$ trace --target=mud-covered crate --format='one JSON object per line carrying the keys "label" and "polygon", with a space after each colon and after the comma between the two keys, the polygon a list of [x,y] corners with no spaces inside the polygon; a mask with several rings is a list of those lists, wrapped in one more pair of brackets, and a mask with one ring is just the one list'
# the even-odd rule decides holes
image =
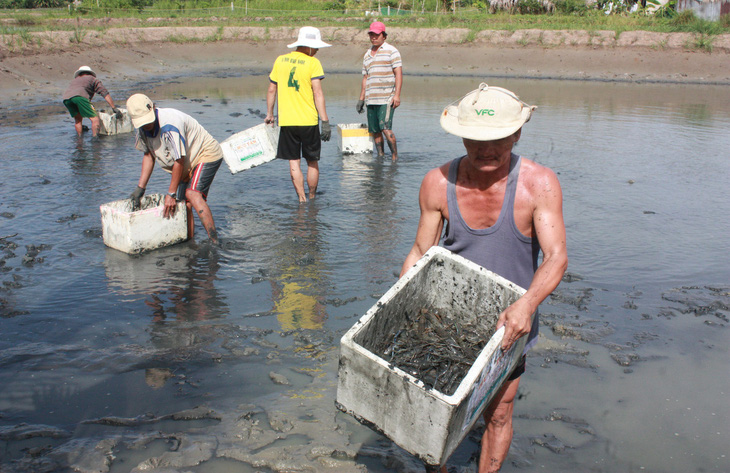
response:
{"label": "mud-covered crate", "polygon": [[338,147],[341,153],[346,155],[355,154],[372,153],[374,143],[372,134],[369,133],[367,125],[356,123],[354,124],[339,124],[337,128],[339,136]]}
{"label": "mud-covered crate", "polygon": [[[523,337],[504,354],[500,347],[504,329],[494,332],[498,315],[524,293],[524,289],[477,265],[440,247],[433,247],[342,337],[336,405],[339,409],[351,415],[364,424],[385,435],[401,447],[431,465],[443,464],[464,438],[517,363],[524,350],[527,337]],[[388,346],[395,337],[403,336],[404,328],[422,313],[437,313],[443,324],[475,331],[486,346],[476,351],[470,367],[452,394],[441,393],[388,360]]]}
{"label": "mud-covered crate", "polygon": [[164,202],[165,195],[161,194],[153,194],[142,197],[139,210],[132,212],[132,200],[126,199],[111,202],[100,206],[102,223],[103,241],[107,246],[127,253],[134,254],[175,244],[187,240],[187,217],[186,204],[183,200],[177,203],[174,215],[168,218],[163,218]]}
{"label": "mud-covered crate", "polygon": [[265,124],[261,124],[235,134],[220,143],[224,155],[224,159],[232,174],[272,161],[276,157],[279,134],[279,127]]}
{"label": "mud-covered crate", "polygon": [[111,110],[101,109],[98,114],[100,121],[99,135],[113,135],[125,133],[130,133],[134,131],[134,127],[131,121],[131,118],[126,109],[120,107],[121,118],[117,117],[115,113]]}

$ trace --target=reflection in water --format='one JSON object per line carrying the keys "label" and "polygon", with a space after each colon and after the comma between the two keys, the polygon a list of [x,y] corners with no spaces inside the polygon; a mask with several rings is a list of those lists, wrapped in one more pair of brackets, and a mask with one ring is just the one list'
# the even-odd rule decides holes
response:
{"label": "reflection in water", "polygon": [[388,280],[393,278],[389,271],[393,265],[393,247],[396,243],[393,238],[402,230],[402,219],[398,214],[398,203],[396,199],[399,186],[397,178],[398,172],[398,163],[368,154],[343,156],[342,186],[354,201],[353,205],[358,207],[358,221],[349,225],[358,225],[353,233],[360,240],[368,255],[363,266],[370,278],[375,281]]}
{"label": "reflection in water", "polygon": [[224,317],[228,312],[224,299],[215,285],[216,275],[221,266],[218,250],[207,241],[200,245],[190,242],[163,248],[157,251],[135,257],[107,248],[105,266],[109,286],[117,292],[127,295],[145,294],[144,304],[151,310],[150,340],[154,348],[170,355],[151,362],[154,366],[145,366],[145,383],[154,389],[161,389],[172,376],[177,366],[190,355],[182,350],[215,343],[218,335],[212,327],[204,322]]}
{"label": "reflection in water", "polygon": [[[340,156],[333,143],[323,145],[321,195],[305,206],[290,206],[288,172],[277,161],[236,175],[218,173],[212,211],[220,216],[224,245],[215,249],[187,242],[135,257],[103,247],[98,205],[130,195],[140,172],[132,134],[77,140],[69,125],[39,120],[28,126],[3,126],[0,141],[9,178],[0,187],[0,344],[0,430],[24,423],[73,429],[74,440],[32,458],[23,442],[0,442],[0,471],[24,457],[49,471],[41,462],[82,453],[74,445],[114,440],[122,428],[96,426],[91,434],[82,430],[82,420],[103,416],[165,414],[203,404],[235,421],[217,430],[208,427],[195,431],[243,449],[282,436],[264,421],[256,425],[264,437],[240,441],[241,405],[254,404],[263,411],[292,413],[290,400],[309,412],[289,419],[297,432],[309,432],[307,453],[287,460],[294,468],[319,470],[307,463],[311,451],[355,451],[357,442],[367,442],[347,469],[366,468],[373,473],[416,471],[401,467],[404,454],[363,427],[332,423],[338,337],[392,285],[417,228],[419,183],[428,170],[455,157],[462,144],[439,129],[438,116],[444,105],[475,86],[476,78],[409,77],[409,99],[399,112],[403,152],[396,165],[368,156]],[[516,440],[505,472],[523,470],[526,464],[550,465],[550,471],[667,471],[727,473],[728,410],[723,393],[729,392],[727,371],[728,242],[730,203],[727,196],[730,91],[727,87],[615,84],[494,79],[540,108],[527,126],[519,152],[557,171],[563,188],[572,282],[565,281],[543,310],[556,329],[543,331],[547,349],[566,346],[569,351],[531,356],[521,395]],[[177,84],[187,97],[158,94],[160,100],[210,121],[210,131],[219,139],[262,122],[257,112],[265,108],[266,79],[236,75],[205,88],[210,78],[199,78],[200,89]],[[359,89],[358,75],[328,76],[328,103],[333,120],[346,123],[357,119],[351,96]],[[288,349],[313,341],[326,359],[321,378],[299,370],[303,360]],[[468,472],[478,445],[469,442],[449,466]],[[125,471],[154,453],[139,449],[136,462],[117,456],[109,471]],[[272,384],[269,363],[293,382],[291,387]],[[184,471],[217,471],[208,462],[177,466]],[[254,467],[227,464],[219,469],[228,473],[254,471]],[[166,189],[168,177],[155,173],[151,189]],[[30,246],[43,249],[43,261],[26,259]],[[282,457],[265,448],[253,460]],[[344,442],[330,437],[335,432],[354,434]],[[144,435],[147,429],[128,427],[124,433]],[[700,292],[686,302],[675,293]],[[561,340],[555,333],[575,334]],[[225,447],[214,454],[222,460]]]}
{"label": "reflection in water", "polygon": [[[153,309],[153,322],[162,322],[168,318],[168,314],[177,321],[206,321],[225,316],[226,312],[226,307],[222,297],[215,286],[216,274],[220,268],[218,250],[207,241],[199,246],[192,244],[195,249],[185,259],[184,269],[176,275],[169,288],[160,291],[159,295],[154,293],[150,294],[146,304]],[[163,295],[167,295],[167,304],[164,300]]]}
{"label": "reflection in water", "polygon": [[326,288],[322,258],[322,244],[319,230],[320,224],[317,218],[319,208],[317,200],[304,204],[300,204],[292,213],[292,221],[284,227],[288,233],[288,238],[274,250],[277,254],[275,261],[276,267],[273,272],[275,276],[271,281],[274,308],[282,330],[307,329],[321,329],[327,316],[323,302]]}
{"label": "reflection in water", "polygon": [[86,135],[79,136],[75,135],[68,138],[74,141],[73,151],[69,158],[71,169],[76,176],[83,176],[96,177],[102,170],[102,164],[103,150],[105,146],[101,137],[90,138]]}

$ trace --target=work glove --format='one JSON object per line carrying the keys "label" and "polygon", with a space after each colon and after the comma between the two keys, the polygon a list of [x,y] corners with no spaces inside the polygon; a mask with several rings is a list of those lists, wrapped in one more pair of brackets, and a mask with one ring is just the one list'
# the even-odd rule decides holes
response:
{"label": "work glove", "polygon": [[363,113],[365,104],[365,101],[363,100],[358,100],[356,107],[356,111],[360,114]]}
{"label": "work glove", "polygon": [[137,186],[135,190],[131,193],[130,198],[132,202],[132,211],[138,211],[141,205],[140,200],[142,196],[143,196],[145,192],[145,188],[140,188],[142,187]]}
{"label": "work glove", "polygon": [[331,136],[331,127],[329,121],[322,121],[321,126],[321,140],[326,142],[330,140]]}
{"label": "work glove", "polygon": [[113,107],[112,110],[114,113],[116,117],[116,118],[121,120],[123,118],[123,114],[121,110],[119,108],[115,107]]}

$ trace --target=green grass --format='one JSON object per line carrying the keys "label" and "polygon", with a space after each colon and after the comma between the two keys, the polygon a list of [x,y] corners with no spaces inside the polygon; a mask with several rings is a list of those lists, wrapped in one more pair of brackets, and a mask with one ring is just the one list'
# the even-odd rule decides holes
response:
{"label": "green grass", "polygon": [[[79,29],[94,29],[94,26],[85,26],[83,20],[105,19],[108,27],[178,26],[218,26],[220,33],[207,40],[219,41],[224,26],[285,26],[298,27],[306,24],[366,28],[373,17],[365,17],[364,10],[377,9],[378,4],[387,5],[387,0],[247,0],[235,0],[233,11],[228,0],[158,0],[144,7],[145,0],[98,0],[84,0],[82,8],[76,11],[65,8],[36,10],[0,10],[0,19],[13,20],[4,24],[25,28],[29,31],[68,30],[79,36]],[[716,35],[730,33],[730,15],[723,16],[720,21],[713,22],[696,18],[691,12],[658,17],[641,14],[625,14],[607,15],[595,8],[585,6],[582,0],[556,0],[556,9],[553,13],[527,14],[500,12],[490,13],[486,8],[462,7],[455,13],[434,13],[437,0],[414,0],[400,3],[407,10],[412,4],[413,14],[387,17],[388,25],[409,28],[465,28],[471,30],[465,41],[472,41],[480,30],[498,30],[513,31],[521,29],[613,31],[617,34],[627,31],[680,32],[697,33],[704,45]],[[537,9],[536,0],[521,0],[523,10]],[[486,5],[480,1],[462,0],[465,5]],[[78,19],[76,25],[67,19]]]}

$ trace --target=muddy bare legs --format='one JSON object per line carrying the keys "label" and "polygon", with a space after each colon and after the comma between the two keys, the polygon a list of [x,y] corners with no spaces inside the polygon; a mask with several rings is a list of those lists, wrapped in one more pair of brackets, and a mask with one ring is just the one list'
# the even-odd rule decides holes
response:
{"label": "muddy bare legs", "polygon": [[383,132],[388,143],[389,148],[391,152],[393,162],[397,160],[397,149],[396,138],[394,134],[391,130],[384,130]]}
{"label": "muddy bare legs", "polygon": [[373,136],[378,157],[384,157],[384,141],[387,141],[392,156],[392,160],[395,161],[397,160],[397,147],[396,138],[394,134],[391,130],[383,130],[383,132],[373,134]]}
{"label": "muddy bare legs", "polygon": [[513,434],[512,419],[514,403],[513,402],[518,390],[519,383],[519,379],[506,382],[490,405],[484,413],[486,427],[481,442],[481,449],[479,463],[479,473],[495,473],[500,470],[509,450]]}
{"label": "muddy bare legs", "polygon": [[92,123],[92,136],[94,137],[98,136],[98,135],[100,128],[100,119],[97,115],[96,117],[91,117],[90,119]]}
{"label": "muddy bare legs", "polygon": [[375,133],[373,136],[377,154],[377,157],[383,157],[384,155],[384,143],[382,131],[378,133]]}
{"label": "muddy bare legs", "polygon": [[202,224],[207,231],[209,239],[214,243],[218,244],[218,239],[217,232],[212,214],[207,203],[200,192],[187,190],[185,195],[187,201],[186,205],[188,213],[188,237],[192,239],[194,232],[194,225],[192,213],[192,208],[195,208]]}
{"label": "muddy bare legs", "polygon": [[312,160],[307,162],[308,167],[307,174],[307,181],[309,192],[309,198],[310,200],[314,198],[316,194],[317,186],[318,188],[319,172],[318,161]]}
{"label": "muddy bare legs", "polygon": [[74,118],[74,126],[78,136],[81,136],[83,132],[83,126],[82,121],[83,119],[80,114],[77,114]]}
{"label": "muddy bare legs", "polygon": [[307,200],[304,189],[304,180],[300,165],[300,159],[295,159],[293,160],[289,160],[290,167],[290,171],[291,179],[298,197],[300,203],[306,202]]}

